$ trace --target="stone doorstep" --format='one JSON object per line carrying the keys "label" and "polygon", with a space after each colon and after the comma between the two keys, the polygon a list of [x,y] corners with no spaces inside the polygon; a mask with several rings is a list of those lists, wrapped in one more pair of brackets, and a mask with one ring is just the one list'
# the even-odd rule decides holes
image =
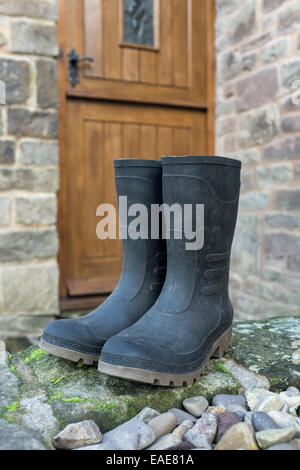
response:
{"label": "stone doorstep", "polygon": [[9,355],[6,363],[0,364],[1,383],[0,392],[0,424],[17,426],[16,432],[26,428],[34,432],[33,440],[39,436],[40,444],[52,449],[52,438],[68,424],[90,419],[97,423],[103,433],[108,431],[136,416],[144,407],[149,407],[161,413],[173,408],[181,408],[184,399],[195,396],[203,396],[210,402],[213,396],[220,394],[237,394],[248,388],[259,387],[278,391],[285,390],[289,385],[300,386],[299,358],[300,338],[300,318],[289,317],[257,322],[235,322],[234,327],[234,343],[229,355],[218,361],[212,359],[206,373],[196,384],[179,388],[164,388],[130,382],[99,374],[97,368],[69,362],[50,355],[35,346],[15,355]]}

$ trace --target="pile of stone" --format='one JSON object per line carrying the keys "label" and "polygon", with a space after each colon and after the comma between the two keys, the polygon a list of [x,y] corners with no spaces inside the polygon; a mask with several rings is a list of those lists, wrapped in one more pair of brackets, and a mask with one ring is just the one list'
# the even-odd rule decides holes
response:
{"label": "pile of stone", "polygon": [[103,435],[94,421],[88,420],[69,425],[54,438],[54,446],[59,449],[98,450],[140,450],[144,449],[153,451],[172,450],[300,450],[300,391],[295,387],[289,387],[286,391],[279,393],[274,393],[265,389],[257,388],[246,390],[243,395],[232,395],[220,394],[215,396],[210,405],[204,396],[197,396],[185,399],[183,403],[184,410],[174,408],[165,413],[161,414],[150,408],[145,408],[135,417]]}

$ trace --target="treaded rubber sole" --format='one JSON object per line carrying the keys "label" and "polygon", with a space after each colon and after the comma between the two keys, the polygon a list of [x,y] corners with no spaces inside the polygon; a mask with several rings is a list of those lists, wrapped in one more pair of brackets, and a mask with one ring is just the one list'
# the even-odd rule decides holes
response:
{"label": "treaded rubber sole", "polygon": [[88,354],[65,348],[51,344],[40,338],[39,347],[49,353],[58,357],[69,360],[76,363],[80,362],[84,364],[89,365],[97,364],[100,356]]}
{"label": "treaded rubber sole", "polygon": [[99,372],[115,377],[143,383],[152,384],[152,385],[170,387],[177,387],[189,385],[196,382],[204,373],[210,359],[213,358],[221,358],[232,345],[232,328],[228,328],[222,335],[213,345],[204,362],[200,369],[194,372],[186,374],[167,374],[144,369],[113,365],[100,361],[98,367]]}

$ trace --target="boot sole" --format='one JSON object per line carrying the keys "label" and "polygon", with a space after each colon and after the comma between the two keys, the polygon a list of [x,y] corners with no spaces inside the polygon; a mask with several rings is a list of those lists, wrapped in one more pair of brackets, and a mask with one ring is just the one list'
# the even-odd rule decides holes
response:
{"label": "boot sole", "polygon": [[39,347],[49,353],[63,359],[69,360],[76,363],[82,363],[86,365],[90,365],[97,364],[100,356],[95,355],[91,355],[65,348],[64,348],[48,343],[42,339],[41,339],[39,343]]}
{"label": "boot sole", "polygon": [[144,369],[113,365],[100,361],[98,367],[99,372],[115,377],[158,386],[177,387],[189,385],[196,382],[204,373],[210,359],[213,358],[221,358],[232,345],[232,327],[224,332],[220,338],[214,343],[203,364],[200,369],[192,373],[184,374],[166,374]]}

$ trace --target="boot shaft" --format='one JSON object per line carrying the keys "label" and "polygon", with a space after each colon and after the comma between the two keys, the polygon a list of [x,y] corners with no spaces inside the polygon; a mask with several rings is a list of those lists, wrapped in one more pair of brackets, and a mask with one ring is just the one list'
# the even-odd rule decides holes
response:
{"label": "boot shaft", "polygon": [[162,204],[162,169],[161,162],[153,160],[135,159],[118,159],[114,161],[115,173],[115,179],[118,201],[126,196],[126,204],[120,222],[120,229],[122,236],[123,263],[120,281],[112,295],[113,301],[125,300],[130,301],[141,293],[154,302],[162,287],[166,273],[166,243],[160,236],[157,240],[147,239],[134,239],[130,230],[130,224],[136,216],[129,216],[127,210],[137,204],[145,206],[147,211],[148,227],[149,233],[151,233],[151,204]]}

